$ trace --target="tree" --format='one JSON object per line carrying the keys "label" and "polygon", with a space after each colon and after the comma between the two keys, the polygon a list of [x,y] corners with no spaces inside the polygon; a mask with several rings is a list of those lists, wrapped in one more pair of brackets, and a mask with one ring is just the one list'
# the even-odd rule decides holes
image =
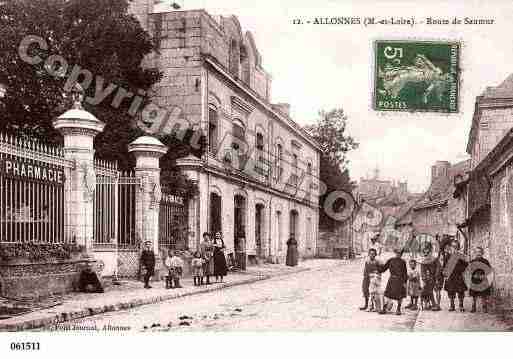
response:
{"label": "tree", "polygon": [[[321,209],[319,219],[319,223],[322,228],[334,229],[337,224],[335,220],[326,214],[324,210],[324,203],[328,195],[334,191],[339,190],[343,190],[349,192],[353,191],[354,185],[351,181],[348,168],[347,169],[348,161],[346,156],[348,152],[358,147],[358,143],[350,136],[346,134],[346,129],[347,117],[342,108],[329,111],[319,111],[319,117],[316,123],[305,127],[310,134],[320,145],[322,152],[320,163],[320,181],[326,185],[326,193],[320,199]],[[345,204],[340,202],[335,202],[334,207],[339,207]]]}
{"label": "tree", "polygon": [[[68,82],[76,65],[94,75],[92,81],[85,89],[85,96],[94,98],[98,90],[105,91],[106,96],[100,103],[93,105],[84,100],[84,108],[106,124],[105,130],[95,138],[96,155],[102,159],[118,161],[120,169],[128,169],[133,166],[133,158],[127,154],[127,144],[145,133],[136,126],[135,116],[130,115],[130,108],[138,93],[147,93],[138,107],[139,112],[149,103],[153,87],[163,75],[155,69],[143,67],[143,59],[155,50],[153,41],[134,16],[128,13],[128,0],[9,0],[0,2],[0,82],[6,88],[3,99],[0,96],[0,112],[3,116],[0,126],[0,131],[36,138],[45,142],[60,143],[63,138],[52,128],[52,120],[71,107]],[[42,38],[47,45],[47,50],[33,44],[28,50],[31,56],[38,55],[44,60],[34,65],[23,60],[19,53],[20,44],[28,35]],[[183,141],[167,141],[172,145],[165,161],[169,165],[164,171],[171,170],[174,154],[182,154],[192,149]],[[61,56],[68,64],[67,68],[59,62],[49,65],[48,61],[51,55]],[[122,90],[132,94],[114,106],[115,100]],[[86,77],[80,76],[77,81],[83,82]],[[113,90],[109,92],[109,86],[113,86]]]}

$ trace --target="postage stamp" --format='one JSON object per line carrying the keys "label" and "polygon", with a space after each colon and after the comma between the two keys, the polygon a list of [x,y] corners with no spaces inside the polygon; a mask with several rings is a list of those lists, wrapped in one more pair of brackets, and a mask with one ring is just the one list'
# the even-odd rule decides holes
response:
{"label": "postage stamp", "polygon": [[393,111],[457,113],[459,111],[460,55],[461,46],[459,42],[395,40],[377,40],[374,45],[375,56],[374,79],[374,109],[378,111]]}

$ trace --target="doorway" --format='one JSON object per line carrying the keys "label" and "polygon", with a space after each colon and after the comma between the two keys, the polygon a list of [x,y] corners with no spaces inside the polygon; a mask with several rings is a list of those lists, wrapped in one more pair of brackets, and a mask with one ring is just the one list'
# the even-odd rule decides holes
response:
{"label": "doorway", "polygon": [[234,195],[234,247],[236,255],[236,261],[235,266],[240,269],[246,269],[246,204],[246,200],[244,196],[238,195]]}
{"label": "doorway", "polygon": [[215,193],[211,193],[210,196],[210,233],[222,232],[222,219],[221,215],[222,209],[222,203],[221,196]]}
{"label": "doorway", "polygon": [[264,205],[260,204],[257,204],[255,208],[255,233],[256,253],[257,257],[264,257],[265,255],[263,245],[263,229],[264,223],[263,219],[264,213]]}

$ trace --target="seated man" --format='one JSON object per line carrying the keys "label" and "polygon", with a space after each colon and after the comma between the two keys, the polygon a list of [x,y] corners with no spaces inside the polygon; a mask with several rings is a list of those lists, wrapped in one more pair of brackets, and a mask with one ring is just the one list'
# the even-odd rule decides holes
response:
{"label": "seated man", "polygon": [[92,269],[90,263],[87,263],[85,267],[82,271],[80,275],[78,288],[80,292],[93,293],[103,293],[104,291],[102,286],[96,274]]}

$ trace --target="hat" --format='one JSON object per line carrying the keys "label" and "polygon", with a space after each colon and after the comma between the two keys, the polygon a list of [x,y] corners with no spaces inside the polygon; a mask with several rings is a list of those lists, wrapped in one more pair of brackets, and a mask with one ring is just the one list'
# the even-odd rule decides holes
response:
{"label": "hat", "polygon": [[398,246],[397,246],[393,248],[393,252],[398,254],[403,252],[403,248]]}
{"label": "hat", "polygon": [[149,240],[148,240],[143,243],[145,244],[149,244],[153,243]]}

